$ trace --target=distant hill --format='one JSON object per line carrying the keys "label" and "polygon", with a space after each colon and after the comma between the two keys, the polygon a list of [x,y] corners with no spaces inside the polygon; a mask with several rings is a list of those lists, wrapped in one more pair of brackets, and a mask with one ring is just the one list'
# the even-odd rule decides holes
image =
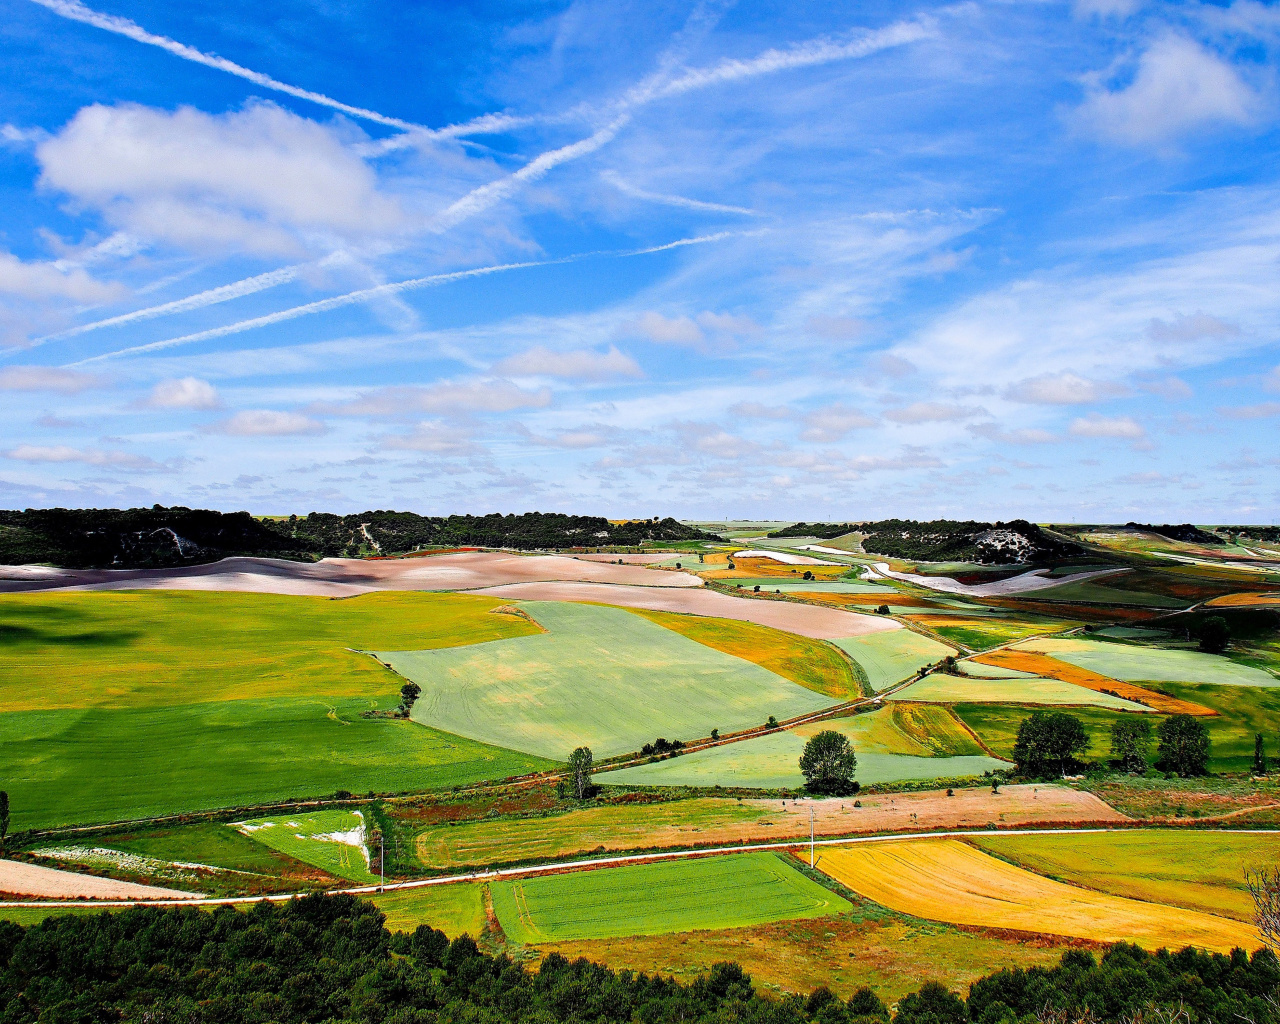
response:
{"label": "distant hill", "polygon": [[1153,525],[1130,522],[1125,525],[1124,529],[1133,531],[1150,533],[1180,542],[1216,545],[1221,545],[1227,543],[1224,539],[1216,534],[1202,530],[1189,523],[1178,525]]}
{"label": "distant hill", "polygon": [[400,554],[430,546],[504,547],[522,550],[606,546],[634,546],[644,542],[714,539],[712,535],[667,518],[614,524],[601,517],[532,513],[513,515],[426,517],[407,512],[375,511],[345,516],[323,513],[277,520],[256,518],[246,512],[227,513],[157,505],[149,509],[62,509],[0,511],[0,564],[46,563],[69,568],[155,568],[206,563],[236,554],[302,560],[341,555]]}
{"label": "distant hill", "polygon": [[865,536],[862,545],[866,552],[912,560],[931,561],[966,561],[981,564],[1027,564],[1080,555],[1083,548],[1049,535],[1038,526],[1023,520],[992,523],[940,520],[926,522],[891,519],[872,522],[835,524],[796,524],[768,535],[774,538],[808,536],[831,538],[855,531]]}

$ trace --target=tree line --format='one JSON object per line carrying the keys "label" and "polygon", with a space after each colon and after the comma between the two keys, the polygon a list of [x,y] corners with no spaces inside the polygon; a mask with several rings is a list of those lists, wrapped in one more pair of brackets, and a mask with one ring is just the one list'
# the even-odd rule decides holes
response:
{"label": "tree line", "polygon": [[[737,963],[720,963],[689,984],[550,954],[534,973],[504,956],[486,956],[469,936],[453,939],[425,925],[392,935],[377,907],[350,895],[311,895],[279,904],[260,902],[249,909],[133,908],[116,913],[52,917],[33,927],[0,922],[0,1004],[5,1024],[106,1024],[123,1020],[162,1024],[309,1024],[313,1022],[384,1024],[889,1024],[890,1011],[871,989],[862,988],[845,1001],[822,987],[805,996],[763,997]],[[1189,1022],[1275,1021],[1280,964],[1270,950],[1209,954],[1190,949],[1152,953],[1120,943],[1097,960],[1091,953],[1071,949],[1057,967],[1003,970],[973,983],[965,999],[932,982],[899,1001],[895,1024],[1028,1024],[1045,1020],[1128,1021],[1155,1008],[1181,1009]]]}
{"label": "tree line", "polygon": [[[1144,716],[1133,715],[1117,719],[1110,728],[1110,754],[1116,767],[1129,772],[1144,772],[1151,767],[1182,776],[1206,775],[1209,760],[1210,742],[1207,729],[1199,719],[1185,714],[1166,717],[1154,731],[1158,743],[1153,763],[1150,749],[1152,733],[1151,722]],[[1082,765],[1077,757],[1089,749],[1089,737],[1080,719],[1066,712],[1036,711],[1020,723],[1013,751],[1018,774],[1029,777],[1062,776]],[[1263,773],[1266,766],[1260,734],[1255,743],[1255,770],[1260,763]]]}

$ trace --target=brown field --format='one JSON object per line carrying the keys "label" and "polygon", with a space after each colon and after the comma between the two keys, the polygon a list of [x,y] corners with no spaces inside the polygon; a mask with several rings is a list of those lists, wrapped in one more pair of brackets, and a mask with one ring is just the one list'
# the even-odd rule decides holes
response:
{"label": "brown field", "polygon": [[544,944],[528,951],[540,959],[554,951],[572,960],[582,956],[616,970],[628,969],[677,978],[687,984],[719,962],[738,962],[760,990],[770,994],[807,993],[824,984],[843,999],[865,984],[890,1004],[932,978],[963,994],[971,982],[1001,968],[1055,966],[1064,950],[1074,943],[963,931],[950,926],[904,920],[886,913],[881,920],[842,916],[782,922],[737,929]]}
{"label": "brown field", "polygon": [[176,899],[196,898],[199,894],[61,870],[12,860],[0,860],[0,893],[10,894],[20,897],[32,897],[66,899],[84,898],[95,899]]}
{"label": "brown field", "polygon": [[1042,654],[1026,651],[1005,649],[979,655],[973,659],[980,663],[1022,671],[1082,686],[1097,692],[1110,692],[1117,696],[1143,704],[1161,713],[1200,716],[1216,716],[1218,712],[1199,704],[1183,700],[1130,683],[1110,678]]}
{"label": "brown field", "polygon": [[[832,639],[857,636],[901,628],[898,623],[888,619],[795,602],[741,598],[706,589],[645,586],[620,586],[575,582],[548,582],[504,585],[480,590],[475,593],[515,600],[577,601],[717,617],[755,623],[817,639]],[[655,570],[639,570],[659,575]]]}
{"label": "brown field", "polygon": [[1134,624],[1155,618],[1161,613],[1160,609],[1137,606],[1105,606],[1071,602],[1054,602],[1022,598],[988,597],[981,600],[984,605],[1059,618],[1067,611],[1072,618],[1116,624]]}
{"label": "brown field", "polygon": [[552,816],[434,825],[422,830],[416,838],[417,855],[424,866],[435,869],[560,858],[578,854],[603,854],[633,850],[778,841],[808,838],[812,807],[815,835],[825,836],[882,831],[970,827],[1123,822],[1128,819],[1091,794],[1056,784],[1007,786],[994,795],[988,787],[956,789],[950,798],[942,791],[861,796],[859,809],[848,799],[831,798],[808,801],[716,798],[709,797],[649,804],[594,807]]}
{"label": "brown field", "polygon": [[1266,593],[1253,592],[1249,593],[1235,593],[1214,598],[1205,603],[1209,606],[1224,606],[1228,607],[1243,606],[1280,606],[1280,592],[1272,592]]}
{"label": "brown field", "polygon": [[858,594],[813,592],[800,594],[792,593],[790,597],[800,597],[808,601],[840,607],[876,608],[883,604],[899,607],[909,607],[927,609],[940,607],[935,603],[920,597],[903,593],[889,594]]}
{"label": "brown field", "polygon": [[[701,572],[704,577],[715,579],[756,578],[764,577],[784,579],[802,579],[805,571],[811,572],[816,578],[824,580],[836,579],[848,572],[850,567],[846,565],[793,565],[766,558],[744,558],[734,560],[735,569],[729,570],[725,562],[720,563],[726,568],[714,568]],[[709,555],[706,562],[712,562]]]}
{"label": "brown field", "polygon": [[931,839],[911,841],[892,841],[822,850],[816,866],[862,896],[900,912],[959,925],[1008,929],[1081,938],[1099,942],[1131,941],[1149,948],[1193,945],[1224,953],[1239,945],[1251,951],[1261,945],[1261,938],[1251,925],[1205,913],[1100,893],[1048,879],[990,856],[959,840]]}
{"label": "brown field", "polygon": [[120,589],[178,589],[251,592],[311,596],[343,597],[383,590],[466,590],[512,583],[565,580],[611,584],[677,588],[700,588],[701,580],[689,573],[591,561],[560,555],[521,555],[499,552],[470,551],[406,558],[370,559],[325,559],[313,564],[261,558],[228,558],[212,564],[168,569],[140,570],[76,570],[29,567],[6,568],[0,575],[0,593],[63,589],[113,590]]}

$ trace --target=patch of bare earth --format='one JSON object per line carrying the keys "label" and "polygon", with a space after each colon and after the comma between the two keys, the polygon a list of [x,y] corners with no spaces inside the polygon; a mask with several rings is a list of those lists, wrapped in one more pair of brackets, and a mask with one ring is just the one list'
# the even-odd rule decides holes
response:
{"label": "patch of bare earth", "polygon": [[16,861],[0,860],[0,892],[29,897],[69,899],[81,898],[96,899],[175,899],[196,898],[198,894],[60,870]]}
{"label": "patch of bare earth", "polygon": [[1114,777],[1086,784],[1090,791],[1132,818],[1187,821],[1225,819],[1224,824],[1266,824],[1275,821],[1280,810],[1280,782],[1270,779],[1263,780],[1206,778],[1202,779],[1149,779],[1138,777]]}

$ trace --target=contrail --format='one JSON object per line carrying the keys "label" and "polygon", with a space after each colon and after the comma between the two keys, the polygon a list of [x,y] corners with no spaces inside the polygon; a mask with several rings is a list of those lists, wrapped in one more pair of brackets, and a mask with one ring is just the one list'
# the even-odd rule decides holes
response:
{"label": "contrail", "polygon": [[76,0],[31,0],[62,17],[130,38],[137,42],[158,47],[178,57],[243,78],[260,86],[337,110],[362,119],[408,131],[431,131],[423,126],[371,110],[346,104],[322,94],[282,82],[218,56],[205,53],[170,38],[151,33],[130,20],[92,10]]}
{"label": "contrail", "polygon": [[701,211],[731,213],[749,216],[760,216],[758,211],[743,207],[697,200],[675,195],[660,194],[640,189],[623,180],[616,172],[606,171],[601,174],[601,178],[626,195],[656,203]]}
{"label": "contrail", "polygon": [[227,325],[190,334],[115,351],[87,358],[67,365],[77,367],[120,357],[150,352],[239,333],[408,291],[512,270],[560,265],[594,257],[615,258],[650,254],[686,246],[717,241],[733,235],[756,234],[760,232],[720,232],[715,234],[682,239],[656,246],[630,250],[585,252],[550,260],[509,263],[428,276],[366,288]]}

